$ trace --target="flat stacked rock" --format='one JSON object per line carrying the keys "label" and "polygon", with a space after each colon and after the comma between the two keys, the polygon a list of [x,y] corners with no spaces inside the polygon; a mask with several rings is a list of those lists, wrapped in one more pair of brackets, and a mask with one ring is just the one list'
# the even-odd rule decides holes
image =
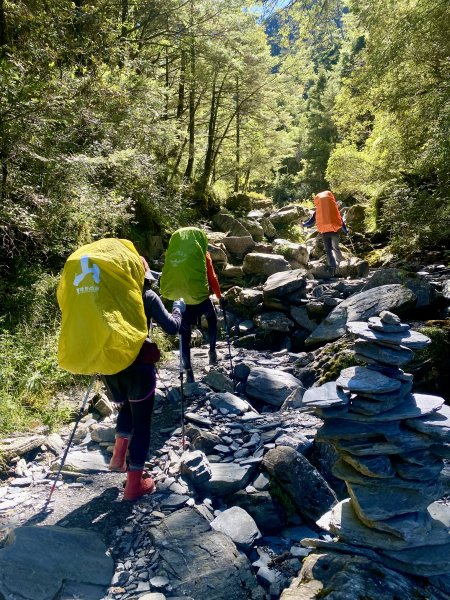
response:
{"label": "flat stacked rock", "polygon": [[346,329],[356,338],[354,346],[357,357],[367,365],[345,368],[336,381],[308,390],[303,397],[303,406],[310,406],[324,421],[316,440],[332,444],[341,457],[333,467],[333,475],[345,481],[350,498],[338,504],[318,521],[319,526],[339,536],[339,541],[376,550],[382,562],[403,572],[427,577],[450,574],[450,507],[436,501],[444,495],[439,478],[450,440],[450,408],[444,405],[444,399],[436,396],[412,393],[413,376],[400,369],[413,358],[413,351],[426,347],[430,342],[429,338],[412,330],[394,314],[385,311],[365,322],[349,322]]}

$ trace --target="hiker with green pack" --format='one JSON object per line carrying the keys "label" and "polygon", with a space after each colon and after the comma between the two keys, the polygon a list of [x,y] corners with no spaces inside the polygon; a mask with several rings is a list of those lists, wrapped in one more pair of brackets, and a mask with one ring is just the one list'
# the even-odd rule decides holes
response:
{"label": "hiker with green pack", "polygon": [[163,297],[172,300],[183,296],[187,308],[183,314],[182,323],[180,331],[181,337],[182,357],[188,383],[194,382],[194,377],[191,362],[190,351],[191,327],[204,315],[208,323],[209,353],[209,363],[214,365],[217,361],[216,341],[217,337],[217,318],[214,305],[210,297],[213,292],[220,301],[221,295],[220,286],[208,250],[208,241],[205,232],[195,227],[187,227],[176,230],[171,236],[165,256],[165,260],[160,280],[160,292]]}
{"label": "hiker with green pack", "polygon": [[144,466],[150,443],[150,429],[156,383],[155,363],[159,360],[159,350],[148,336],[152,319],[167,333],[174,335],[180,330],[184,301],[174,301],[172,315],[167,311],[158,295],[151,288],[151,282],[157,278],[129,240],[107,238],[83,246],[70,255],[66,262],[56,295],[62,312],[62,321],[58,352],[59,365],[70,372],[80,374],[100,374],[113,401],[119,405],[114,451],[109,467],[111,471],[128,472],[123,500],[134,500],[155,490],[155,484],[152,478],[144,474]]}

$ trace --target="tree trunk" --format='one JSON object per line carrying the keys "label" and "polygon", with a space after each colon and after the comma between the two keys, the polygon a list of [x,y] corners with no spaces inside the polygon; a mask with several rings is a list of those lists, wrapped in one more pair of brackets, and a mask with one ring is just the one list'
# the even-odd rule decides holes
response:
{"label": "tree trunk", "polygon": [[195,64],[196,58],[195,43],[192,38],[190,49],[190,76],[189,99],[189,114],[188,135],[189,139],[188,152],[188,160],[185,172],[184,177],[190,181],[192,181],[193,171],[194,166],[195,148],[195,84],[196,69]]}
{"label": "tree trunk", "polygon": [[181,119],[184,112],[185,87],[185,82],[186,60],[186,51],[182,49],[181,54],[180,75],[178,91],[177,114],[177,119]]}
{"label": "tree trunk", "polygon": [[235,151],[235,171],[234,190],[235,194],[239,192],[240,180],[240,107],[239,84],[239,76],[236,76],[236,128]]}
{"label": "tree trunk", "polygon": [[5,55],[5,47],[7,43],[7,32],[6,19],[4,7],[4,0],[0,0],[0,56]]}

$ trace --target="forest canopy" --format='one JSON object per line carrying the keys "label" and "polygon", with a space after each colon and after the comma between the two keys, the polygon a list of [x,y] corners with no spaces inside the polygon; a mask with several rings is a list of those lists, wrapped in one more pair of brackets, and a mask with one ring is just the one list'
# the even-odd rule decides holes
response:
{"label": "forest canopy", "polygon": [[[263,194],[279,205],[310,200],[314,193],[330,187],[345,206],[360,204],[365,208],[367,230],[379,235],[394,253],[407,256],[425,249],[444,249],[450,234],[449,186],[450,142],[450,3],[446,0],[268,0],[259,2],[243,0],[44,0],[0,0],[0,288],[2,347],[14,347],[11,336],[39,331],[54,337],[58,319],[54,295],[57,278],[66,257],[77,246],[105,236],[129,237],[145,255],[150,234],[167,237],[174,228],[206,218],[233,194]],[[26,364],[27,350],[20,354]]]}

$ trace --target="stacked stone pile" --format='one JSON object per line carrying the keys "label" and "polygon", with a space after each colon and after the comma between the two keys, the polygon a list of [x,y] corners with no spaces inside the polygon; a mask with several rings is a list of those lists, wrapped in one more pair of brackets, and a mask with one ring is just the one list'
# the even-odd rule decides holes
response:
{"label": "stacked stone pile", "polygon": [[317,521],[320,526],[339,537],[339,542],[376,550],[381,562],[402,572],[429,577],[450,575],[450,506],[438,501],[443,495],[440,479],[444,458],[449,456],[450,430],[450,409],[441,397],[412,393],[413,376],[400,369],[413,358],[413,351],[426,347],[430,342],[429,338],[411,329],[390,312],[382,312],[379,317],[371,317],[368,322],[349,322],[346,329],[356,338],[355,353],[367,365],[345,368],[337,380],[307,391],[303,399],[304,405],[311,406],[325,421],[316,438],[332,444],[340,456],[333,469],[334,475],[345,481],[350,498],[341,502]]}

